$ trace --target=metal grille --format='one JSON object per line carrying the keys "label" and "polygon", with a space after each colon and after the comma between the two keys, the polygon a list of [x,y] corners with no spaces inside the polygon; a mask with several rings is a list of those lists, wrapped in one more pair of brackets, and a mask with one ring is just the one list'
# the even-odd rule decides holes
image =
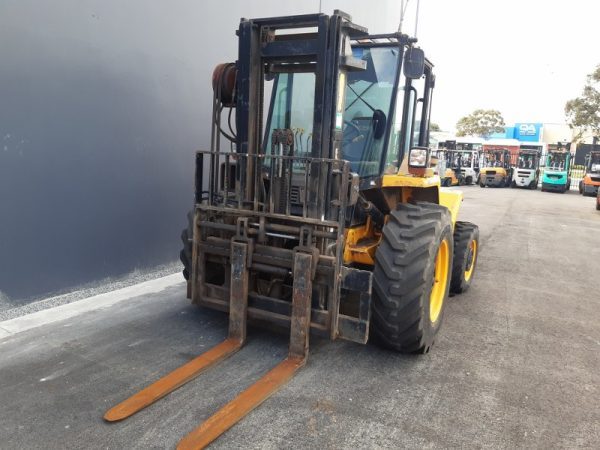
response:
{"label": "metal grille", "polygon": [[[343,220],[349,196],[350,167],[348,161],[301,156],[269,155],[252,155],[241,153],[219,153],[200,150],[197,154],[196,202],[202,209],[225,210],[233,214],[246,214],[250,211],[255,215],[335,227]],[[210,169],[208,179],[203,175],[207,164]]]}

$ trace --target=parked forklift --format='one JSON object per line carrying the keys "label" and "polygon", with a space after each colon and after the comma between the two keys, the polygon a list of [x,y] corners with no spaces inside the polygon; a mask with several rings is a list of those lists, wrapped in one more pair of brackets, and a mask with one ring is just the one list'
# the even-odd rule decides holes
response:
{"label": "parked forklift", "polygon": [[526,145],[521,145],[518,156],[516,168],[513,172],[513,177],[511,185],[514,188],[519,187],[531,189],[537,189],[539,181],[540,170],[539,170],[542,148],[542,146]]}
{"label": "parked forklift", "polygon": [[461,155],[456,153],[454,150],[443,149],[438,151],[438,158],[442,161],[442,165],[439,169],[441,186],[446,187],[464,185],[464,179],[460,171],[461,163],[460,159]]}
{"label": "parked forklift", "polygon": [[[211,150],[196,152],[195,202],[188,227],[183,233],[182,259],[191,303],[225,312],[229,315],[228,337],[224,341],[108,411],[104,419],[117,422],[141,410],[239,350],[245,343],[248,320],[289,329],[290,343],[288,357],[181,440],[179,448],[203,448],[273,394],[307,362],[310,334],[366,344],[370,338],[385,348],[401,352],[428,353],[440,329],[449,293],[466,292],[473,280],[479,246],[478,226],[456,220],[463,194],[440,191],[440,180],[430,167],[429,122],[432,93],[435,82],[432,66],[414,39],[399,33],[371,35],[344,13],[336,10],[331,16],[321,14],[242,20],[238,29],[239,51],[237,63],[218,65],[213,76],[213,114]],[[235,127],[223,127],[221,115],[235,111]],[[231,140],[231,146],[221,146],[221,139]],[[263,105],[269,109],[263,122]]]}
{"label": "parked forklift", "polygon": [[591,151],[586,155],[585,164],[585,171],[583,179],[579,182],[579,193],[585,196],[597,196],[600,183],[600,151]]}
{"label": "parked forklift", "polygon": [[542,179],[542,192],[557,192],[564,193],[570,189],[571,179],[571,172],[572,156],[570,152],[570,143],[560,143],[549,148],[546,158],[546,162]]}
{"label": "parked forklift", "polygon": [[481,167],[479,175],[479,183],[480,187],[506,187],[510,186],[513,176],[513,168],[511,163],[512,157],[509,149],[487,149],[483,151],[480,163]]}
{"label": "parked forklift", "polygon": [[[447,168],[442,183],[443,186],[457,185],[472,185],[477,181],[479,174],[479,167],[480,153],[482,145],[478,140],[470,139],[468,143],[461,140],[447,140],[439,143],[440,152],[444,153]],[[447,172],[451,169],[451,173]]]}

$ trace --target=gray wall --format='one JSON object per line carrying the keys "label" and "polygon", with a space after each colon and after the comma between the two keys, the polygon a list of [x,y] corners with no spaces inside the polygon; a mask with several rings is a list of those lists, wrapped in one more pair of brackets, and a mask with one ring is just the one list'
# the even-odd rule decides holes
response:
{"label": "gray wall", "polygon": [[[175,260],[178,256],[180,231],[192,202],[194,150],[208,147],[212,68],[219,62],[235,60],[237,46],[235,33],[240,17],[256,17],[318,11],[319,2],[253,1],[85,1],[3,0],[0,4],[0,294],[14,299],[42,295],[106,277]],[[337,7],[352,13],[356,22],[369,26],[373,32],[393,31],[397,23],[398,2],[377,2],[377,12],[358,1],[323,1],[323,11],[328,13]]]}

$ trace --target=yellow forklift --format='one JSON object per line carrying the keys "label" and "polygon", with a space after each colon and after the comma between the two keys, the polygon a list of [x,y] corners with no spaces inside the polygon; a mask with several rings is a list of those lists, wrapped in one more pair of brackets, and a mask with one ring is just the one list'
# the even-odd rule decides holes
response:
{"label": "yellow forklift", "polygon": [[481,165],[479,176],[479,183],[480,187],[510,187],[513,176],[512,157],[509,149],[485,149],[482,154]]}
{"label": "yellow forklift", "polygon": [[[430,164],[429,122],[432,91],[435,83],[433,68],[414,39],[399,33],[371,35],[341,10],[331,15],[318,14],[242,20],[238,29],[239,53],[237,62],[218,66],[213,75],[213,118],[210,150],[196,152],[195,200],[188,228],[184,230],[182,258],[191,303],[229,314],[228,336],[224,341],[106,412],[106,421],[119,421],[140,411],[239,350],[246,343],[247,321],[272,324],[290,331],[289,356],[180,441],[179,448],[203,448],[255,408],[292,377],[307,361],[310,335],[366,343],[370,339],[389,350],[412,353],[428,353],[440,329],[449,293],[464,293],[473,281],[479,246],[478,226],[457,220],[462,195],[458,192],[443,192]],[[223,128],[222,115],[235,111],[235,128]],[[231,146],[220,145],[222,140],[231,141]],[[269,111],[263,121],[263,106]]]}

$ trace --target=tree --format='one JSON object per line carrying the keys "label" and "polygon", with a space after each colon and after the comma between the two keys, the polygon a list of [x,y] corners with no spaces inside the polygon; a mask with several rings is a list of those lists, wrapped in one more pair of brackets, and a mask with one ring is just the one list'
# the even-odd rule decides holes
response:
{"label": "tree", "polygon": [[439,125],[437,123],[431,122],[429,128],[431,132],[437,132],[441,131],[441,129]]}
{"label": "tree", "polygon": [[505,122],[500,112],[496,110],[488,110],[478,109],[469,115],[461,118],[457,123],[457,136],[465,136],[470,135],[485,138],[489,137],[492,133],[499,133],[504,131]]}
{"label": "tree", "polygon": [[572,129],[580,130],[575,139],[579,140],[585,131],[591,133],[593,137],[600,137],[600,63],[593,72],[587,76],[587,79],[581,96],[568,101],[565,105],[565,113],[567,118],[567,122]]}

